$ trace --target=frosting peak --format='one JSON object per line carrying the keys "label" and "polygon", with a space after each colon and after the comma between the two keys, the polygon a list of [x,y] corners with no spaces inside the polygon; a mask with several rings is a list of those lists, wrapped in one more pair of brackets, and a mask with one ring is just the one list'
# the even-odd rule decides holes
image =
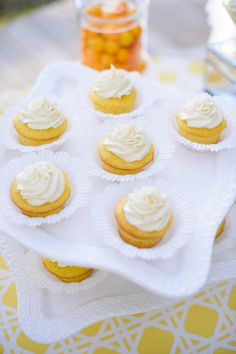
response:
{"label": "frosting peak", "polygon": [[30,128],[36,130],[42,130],[52,128],[56,128],[63,124],[65,117],[63,113],[59,111],[56,103],[48,98],[40,98],[31,103],[26,107],[20,111],[19,115],[19,119],[21,123],[25,124]]}
{"label": "frosting peak", "polygon": [[43,161],[38,161],[34,163],[27,165],[22,172],[19,173],[16,177],[16,187],[23,199],[25,199],[30,205],[37,206],[47,203],[53,202],[59,198],[63,194],[65,187],[65,181],[63,172],[61,171],[51,163]]}
{"label": "frosting peak", "polygon": [[207,128],[211,129],[215,127],[221,123],[224,118],[223,112],[219,106],[215,102],[213,98],[206,94],[202,93],[197,95],[194,99],[183,106],[180,112],[180,119],[185,121],[189,127],[200,128]]}
{"label": "frosting peak", "polygon": [[127,72],[126,71],[121,69],[117,69],[113,66],[111,64],[111,68],[100,73],[93,87],[93,91],[97,93],[100,96],[104,98],[121,98],[122,96],[129,95],[131,94],[133,87],[133,85],[127,76]]}
{"label": "frosting peak", "polygon": [[141,127],[136,126],[133,124],[120,124],[115,127],[112,131],[107,133],[105,136],[103,143],[106,149],[107,150],[113,153],[117,156],[128,162],[142,160],[146,154],[150,151],[151,143],[148,137]]}
{"label": "frosting peak", "polygon": [[128,195],[128,201],[124,207],[124,212],[126,220],[132,225],[144,231],[148,232],[157,231],[163,229],[167,224],[170,218],[171,214],[169,203],[167,199],[166,195],[161,193],[154,187],[143,186]]}

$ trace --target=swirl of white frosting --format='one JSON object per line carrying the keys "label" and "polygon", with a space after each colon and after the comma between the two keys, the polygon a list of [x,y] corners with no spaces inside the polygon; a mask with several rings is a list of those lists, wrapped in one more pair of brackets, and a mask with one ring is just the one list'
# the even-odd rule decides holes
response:
{"label": "swirl of white frosting", "polygon": [[111,152],[117,156],[128,162],[142,160],[149,151],[151,147],[151,143],[148,137],[141,127],[136,126],[133,124],[120,124],[115,127],[112,131],[107,133],[104,138],[103,142],[105,149]]}
{"label": "swirl of white frosting", "polygon": [[97,93],[100,96],[104,98],[121,98],[122,96],[129,95],[131,94],[133,87],[133,85],[127,76],[127,72],[126,71],[121,69],[117,69],[113,66],[111,64],[111,68],[100,73],[93,87],[93,91]]}
{"label": "swirl of white frosting", "polygon": [[34,163],[27,165],[22,172],[19,173],[16,177],[16,187],[23,199],[25,199],[30,205],[37,206],[47,203],[53,202],[59,198],[63,194],[65,187],[65,180],[63,172],[58,169],[51,163],[43,161],[38,161]]}
{"label": "swirl of white frosting", "polygon": [[224,118],[224,115],[220,107],[217,105],[212,97],[203,93],[198,95],[194,99],[183,106],[180,112],[180,119],[185,121],[189,127],[200,128],[206,128],[211,129],[215,127],[221,123]]}
{"label": "swirl of white frosting", "polygon": [[46,98],[41,98],[31,103],[26,107],[20,111],[19,115],[19,119],[21,123],[25,124],[30,128],[36,130],[43,130],[51,128],[56,128],[63,124],[65,117],[63,113],[58,110],[57,104],[50,99]]}
{"label": "swirl of white frosting", "polygon": [[144,231],[148,232],[157,231],[163,229],[167,224],[170,218],[171,214],[171,210],[166,196],[160,193],[157,189],[153,187],[144,186],[141,188],[136,190],[128,195],[128,201],[124,207],[124,212],[126,220],[132,225]]}

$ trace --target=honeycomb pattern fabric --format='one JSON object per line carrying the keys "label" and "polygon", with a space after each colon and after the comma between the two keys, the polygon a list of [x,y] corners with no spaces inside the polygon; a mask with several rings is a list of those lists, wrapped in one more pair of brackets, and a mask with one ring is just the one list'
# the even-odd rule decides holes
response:
{"label": "honeycomb pattern fabric", "polygon": [[[21,331],[17,318],[17,301],[15,285],[12,280],[4,260],[0,257],[0,353],[12,354],[16,353],[57,354],[77,353],[82,354],[124,354],[128,353],[135,354],[177,354],[181,353],[188,354],[198,353],[231,354],[236,353],[236,280],[225,281],[209,287],[191,299],[177,303],[157,311],[108,319],[92,325],[61,342],[48,345],[34,342]],[[154,75],[158,80],[183,89],[187,88],[196,89],[200,88],[202,84],[203,63],[197,61],[191,62],[180,59],[155,58],[152,70]]]}

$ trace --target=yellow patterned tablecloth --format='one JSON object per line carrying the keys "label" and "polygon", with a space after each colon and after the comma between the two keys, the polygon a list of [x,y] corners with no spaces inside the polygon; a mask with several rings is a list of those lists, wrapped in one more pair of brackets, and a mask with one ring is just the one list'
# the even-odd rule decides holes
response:
{"label": "yellow patterned tablecloth", "polygon": [[[189,300],[180,302],[168,308],[164,308],[160,311],[155,311],[122,317],[108,319],[95,324],[58,343],[53,343],[49,345],[34,342],[25,335],[20,329],[17,318],[17,300],[15,287],[4,260],[0,257],[0,353],[15,354],[35,353],[62,354],[72,353],[85,354],[124,354],[128,353],[151,354],[187,353],[226,354],[236,353],[236,280],[222,282],[208,288]],[[203,63],[199,61],[191,61],[182,59],[156,58],[153,68],[153,74],[158,80],[183,89],[196,89],[201,87],[202,81]]]}

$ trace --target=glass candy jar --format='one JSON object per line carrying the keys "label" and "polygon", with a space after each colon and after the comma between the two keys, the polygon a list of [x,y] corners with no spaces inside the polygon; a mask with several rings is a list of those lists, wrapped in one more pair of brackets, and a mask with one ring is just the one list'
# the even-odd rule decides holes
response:
{"label": "glass candy jar", "polygon": [[76,0],[78,10],[79,20],[80,46],[80,58],[82,63],[97,70],[103,70],[109,68],[111,64],[118,68],[122,68],[130,71],[134,70],[142,72],[146,68],[147,52],[147,23],[149,0]]}

